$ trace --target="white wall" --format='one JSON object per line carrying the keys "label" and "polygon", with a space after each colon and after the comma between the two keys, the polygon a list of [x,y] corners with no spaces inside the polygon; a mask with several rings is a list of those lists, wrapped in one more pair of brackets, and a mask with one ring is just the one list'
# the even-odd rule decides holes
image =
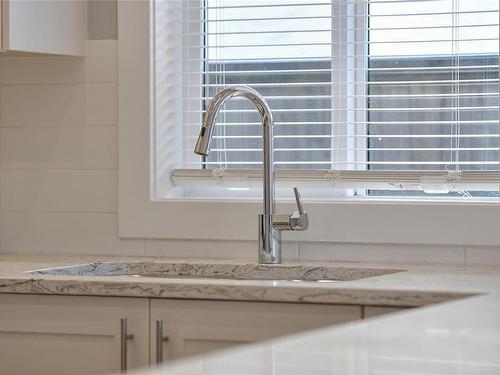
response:
{"label": "white wall", "polygon": [[[135,239],[118,239],[117,231],[117,40],[93,40],[88,42],[88,55],[86,59],[64,58],[0,58],[0,252],[112,255],[141,255],[256,259],[256,242],[190,241]],[[372,245],[294,242],[287,242],[284,247],[284,258],[291,260],[319,260],[374,261],[398,263],[500,264],[500,249],[488,248],[468,248],[464,246]]]}

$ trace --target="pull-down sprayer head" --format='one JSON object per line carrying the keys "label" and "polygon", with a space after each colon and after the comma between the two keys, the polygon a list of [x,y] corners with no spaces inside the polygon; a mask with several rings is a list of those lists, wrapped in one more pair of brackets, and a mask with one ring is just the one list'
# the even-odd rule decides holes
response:
{"label": "pull-down sprayer head", "polygon": [[203,156],[207,156],[209,151],[210,141],[212,137],[215,121],[220,108],[225,104],[225,102],[234,97],[242,96],[247,98],[254,104],[260,115],[263,126],[272,126],[273,122],[271,112],[263,97],[255,90],[246,86],[232,86],[224,89],[214,96],[207,109],[194,151],[197,154]]}

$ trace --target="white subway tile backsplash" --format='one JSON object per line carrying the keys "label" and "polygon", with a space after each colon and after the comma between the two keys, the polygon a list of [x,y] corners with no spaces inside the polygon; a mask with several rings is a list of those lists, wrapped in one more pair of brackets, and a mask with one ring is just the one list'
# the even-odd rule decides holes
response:
{"label": "white subway tile backsplash", "polygon": [[116,40],[94,40],[87,43],[86,57],[3,57],[0,66],[0,84],[40,84],[98,82],[116,82],[118,69],[117,54],[117,44]]}
{"label": "white subway tile backsplash", "polygon": [[117,227],[117,70],[117,41],[90,41],[86,58],[51,57],[47,58],[9,58],[0,60],[0,165],[2,169],[0,176],[1,217],[0,230],[7,235],[0,236],[0,252],[33,252],[66,254],[127,255],[144,255],[144,239],[119,239]]}
{"label": "white subway tile backsplash", "polygon": [[118,239],[117,214],[53,213],[19,212],[2,212],[1,219],[2,234],[0,241],[2,252],[18,252],[56,254],[115,255],[144,255],[144,241],[139,239]]}
{"label": "white subway tile backsplash", "polygon": [[0,185],[1,209],[9,211],[41,211],[64,212],[93,212],[112,213],[117,212],[117,171],[53,170],[5,170],[1,172]]}
{"label": "white subway tile backsplash", "polygon": [[29,84],[25,85],[0,85],[0,123],[4,126],[53,126],[84,125],[85,121],[85,85],[79,84]]}
{"label": "white subway tile backsplash", "polygon": [[116,82],[117,80],[118,69],[117,54],[117,44],[116,40],[97,40],[95,41],[89,41],[87,45],[86,62],[85,66],[86,72],[86,82]]}
{"label": "white subway tile backsplash", "polygon": [[2,84],[43,84],[66,83],[81,83],[85,81],[85,70],[86,62],[85,58],[79,57],[13,57],[7,58],[3,57],[0,66],[0,75]]}
{"label": "white subway tile backsplash", "polygon": [[465,248],[461,246],[439,246],[417,245],[355,244],[322,243],[320,242],[301,242],[299,245],[299,252],[300,260],[305,261],[347,261],[376,262],[392,263],[447,264],[463,265],[465,262]]}
{"label": "white subway tile backsplash", "polygon": [[299,243],[294,241],[283,241],[282,244],[282,259],[286,261],[299,261]]}
{"label": "white subway tile backsplash", "polygon": [[7,169],[41,168],[54,169],[117,169],[117,127],[56,127],[54,128],[0,128],[0,160],[2,168]]}
{"label": "white subway tile backsplash", "polygon": [[93,83],[86,85],[86,97],[85,120],[85,124],[90,125],[118,125],[118,96],[116,83]]}
{"label": "white subway tile backsplash", "polygon": [[209,240],[205,241],[183,240],[153,240],[147,239],[145,242],[145,254],[148,256],[167,256],[185,258],[209,258],[242,259],[251,259],[257,252],[256,250],[257,246],[256,242],[250,241],[213,241]]}
{"label": "white subway tile backsplash", "polygon": [[466,264],[474,266],[500,266],[500,247],[466,247]]}
{"label": "white subway tile backsplash", "polygon": [[44,127],[67,126],[96,125],[117,126],[117,88],[116,83],[93,83],[91,84],[80,84],[72,85],[68,84],[54,85],[2,85],[0,97],[0,121],[2,127]]}
{"label": "white subway tile backsplash", "polygon": [[[242,259],[257,262],[258,249],[257,241],[224,241],[202,240],[151,240],[147,239],[145,245],[145,254],[148,256],[164,256],[184,258],[203,258],[226,259]],[[298,244],[295,242],[282,242],[282,256],[284,261],[298,261]]]}

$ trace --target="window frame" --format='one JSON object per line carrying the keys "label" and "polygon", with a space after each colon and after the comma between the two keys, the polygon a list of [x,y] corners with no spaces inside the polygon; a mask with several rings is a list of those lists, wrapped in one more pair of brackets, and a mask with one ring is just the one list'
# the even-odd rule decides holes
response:
{"label": "window frame", "polygon": [[[150,46],[152,14],[151,9],[153,2],[142,0],[122,2],[118,3],[119,115],[119,236],[129,238],[150,238],[232,240],[257,240],[257,215],[261,210],[262,203],[258,200],[214,199],[185,199],[181,197],[158,200],[153,199],[156,187],[153,179],[155,171],[152,155],[155,129],[151,126],[151,71]],[[323,201],[307,199],[305,204],[310,216],[311,224],[308,232],[286,233],[283,239],[306,241],[356,243],[465,245],[499,246],[500,242],[499,218],[500,214],[500,203],[419,201],[388,201],[381,200],[359,201],[348,199]],[[291,200],[281,200],[277,202],[278,212],[290,212],[295,208]]]}

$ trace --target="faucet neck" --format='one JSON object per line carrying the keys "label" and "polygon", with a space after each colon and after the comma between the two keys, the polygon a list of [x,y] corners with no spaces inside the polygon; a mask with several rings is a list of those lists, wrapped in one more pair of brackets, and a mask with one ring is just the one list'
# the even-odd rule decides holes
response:
{"label": "faucet neck", "polygon": [[267,118],[263,118],[263,184],[263,214],[273,214],[275,211],[275,201],[274,182],[275,178],[273,144],[273,123],[272,118],[266,122]]}
{"label": "faucet neck", "polygon": [[253,103],[260,116],[263,128],[263,214],[271,214],[275,213],[274,180],[273,137],[273,130],[274,124],[271,111],[265,99],[255,90],[246,86],[234,86],[223,89],[213,97],[206,111],[203,123],[195,149],[195,153],[206,156],[208,155],[209,146],[218,113],[224,104],[233,97],[244,97]]}
{"label": "faucet neck", "polygon": [[281,260],[281,251],[280,246],[281,232],[273,227],[273,215],[275,214],[274,167],[273,144],[273,131],[274,123],[270,109],[264,98],[255,90],[246,86],[236,86],[223,89],[212,99],[205,114],[204,120],[195,149],[195,153],[206,156],[208,154],[209,146],[218,112],[227,101],[234,97],[245,97],[253,103],[259,113],[261,119],[263,130],[263,213],[259,215],[259,263],[279,263]]}

